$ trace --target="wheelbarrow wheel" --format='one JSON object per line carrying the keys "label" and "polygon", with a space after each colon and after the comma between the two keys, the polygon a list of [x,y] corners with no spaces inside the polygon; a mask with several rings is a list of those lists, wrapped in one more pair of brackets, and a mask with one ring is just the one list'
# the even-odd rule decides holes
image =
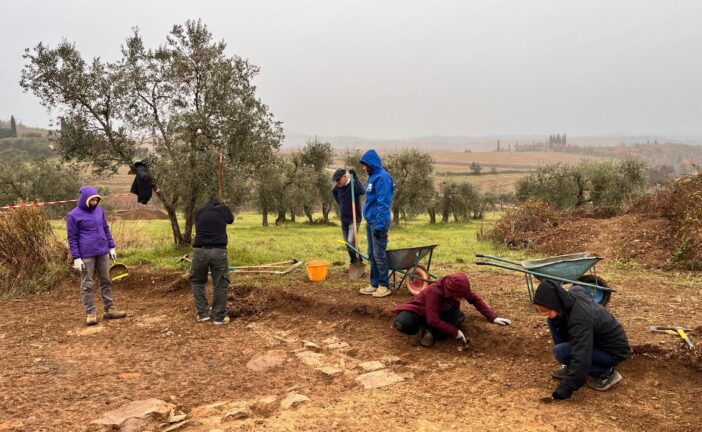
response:
{"label": "wheelbarrow wheel", "polygon": [[[422,279],[416,278],[410,275],[408,275],[405,282],[405,286],[412,295],[416,295],[429,285],[429,283],[423,280],[424,279],[429,279],[428,274],[425,268],[421,265],[416,267],[415,275]],[[412,268],[405,270],[410,273],[413,269]]]}
{"label": "wheelbarrow wheel", "polygon": [[[588,290],[591,295],[593,302],[597,303],[605,307],[608,303],[610,299],[612,292],[588,287],[583,287]],[[608,288],[609,286],[606,281],[598,276],[592,275],[584,275],[577,280],[586,283],[594,284]]]}

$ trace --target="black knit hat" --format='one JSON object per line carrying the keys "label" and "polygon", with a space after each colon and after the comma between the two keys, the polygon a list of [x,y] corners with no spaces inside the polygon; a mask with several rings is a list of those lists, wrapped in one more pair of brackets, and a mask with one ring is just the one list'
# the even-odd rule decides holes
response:
{"label": "black knit hat", "polygon": [[346,173],[346,170],[342,168],[338,168],[334,173],[332,177],[332,180],[335,182],[342,178]]}

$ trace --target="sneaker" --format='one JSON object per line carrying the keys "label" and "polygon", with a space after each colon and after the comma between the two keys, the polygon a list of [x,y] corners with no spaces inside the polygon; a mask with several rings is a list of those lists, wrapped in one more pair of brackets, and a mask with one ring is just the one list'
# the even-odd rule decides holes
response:
{"label": "sneaker", "polygon": [[600,391],[605,391],[607,390],[622,380],[621,374],[615,370],[607,377],[605,378],[598,378],[588,377],[587,384],[594,389]]}
{"label": "sneaker", "polygon": [[372,296],[377,298],[382,297],[388,296],[392,294],[392,291],[386,287],[380,286],[372,293]]}
{"label": "sneaker", "polygon": [[117,319],[121,319],[126,317],[128,313],[121,311],[106,310],[103,315],[103,318],[107,320]]}
{"label": "sneaker", "polygon": [[553,370],[552,369],[551,376],[557,380],[561,380],[565,378],[568,372],[568,366],[566,365],[561,365],[560,367]]}
{"label": "sneaker", "polygon": [[423,347],[425,347],[429,348],[434,346],[434,339],[432,334],[430,331],[426,331],[423,336],[420,343]]}
{"label": "sneaker", "polygon": [[413,346],[419,346],[424,336],[426,330],[424,326],[421,326],[416,334],[408,335],[408,338],[410,342]]}
{"label": "sneaker", "polygon": [[199,317],[198,315],[197,320],[199,322],[205,322],[210,320],[210,318],[209,316]]}
{"label": "sneaker", "polygon": [[98,321],[95,313],[89,313],[88,315],[87,313],[86,324],[88,326],[96,325]]}
{"label": "sneaker", "polygon": [[220,326],[221,325],[225,325],[229,323],[230,322],[230,318],[227,316],[226,315],[223,319],[218,321],[218,320],[213,321],[213,324],[216,325]]}
{"label": "sneaker", "polygon": [[375,292],[378,288],[371,285],[368,286],[360,289],[359,292],[361,294],[367,295],[371,295],[375,293]]}

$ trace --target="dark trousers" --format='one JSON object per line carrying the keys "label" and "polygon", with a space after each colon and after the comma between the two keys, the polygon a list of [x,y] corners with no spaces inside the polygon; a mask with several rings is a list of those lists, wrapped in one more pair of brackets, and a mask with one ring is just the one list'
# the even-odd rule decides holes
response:
{"label": "dark trousers", "polygon": [[[417,333],[422,326],[426,326],[426,318],[411,311],[401,311],[396,316],[394,324],[395,329],[405,334],[412,335]],[[459,309],[454,307],[444,312],[440,313],[440,318],[444,321],[460,329],[465,319],[465,315]],[[426,328],[431,332],[435,339],[446,335],[436,329],[431,327]]]}
{"label": "dark trousers", "polygon": [[227,304],[229,280],[229,271],[227,249],[211,248],[193,248],[191,268],[189,278],[193,288],[193,292],[196,310],[199,317],[202,318],[209,316],[209,306],[205,291],[205,287],[208,277],[208,273],[211,270],[213,286],[212,313],[214,321],[222,321],[227,314]]}
{"label": "dark trousers", "polygon": [[[564,328],[563,324],[558,317],[556,318],[547,320],[554,344],[552,351],[556,359],[561,363],[569,366],[572,360],[571,345],[568,335],[564,334]],[[589,375],[595,378],[606,378],[612,373],[613,369],[620,361],[611,356],[610,354],[593,347],[592,353],[591,366],[589,371]]]}
{"label": "dark trousers", "polygon": [[[344,241],[354,246],[354,232],[352,223],[346,224],[342,222],[342,233]],[[357,253],[347,246],[347,250],[350,257],[350,263],[355,264],[360,263],[361,259]],[[360,223],[357,223],[356,228],[357,233],[360,228]]]}
{"label": "dark trousers", "polygon": [[371,268],[370,277],[370,285],[377,287],[379,286],[388,287],[389,283],[388,276],[388,262],[386,254],[386,250],[388,241],[388,236],[386,232],[381,238],[376,238],[373,234],[373,224],[367,222],[366,224],[368,248],[368,256]]}

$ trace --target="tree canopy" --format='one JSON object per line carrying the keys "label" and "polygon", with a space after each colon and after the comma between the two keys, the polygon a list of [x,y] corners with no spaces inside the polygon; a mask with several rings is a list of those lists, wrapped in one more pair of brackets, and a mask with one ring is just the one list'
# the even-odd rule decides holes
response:
{"label": "tree canopy", "polygon": [[[20,83],[25,90],[36,95],[45,107],[59,111],[60,130],[52,138],[65,160],[90,164],[97,173],[114,173],[121,166],[132,166],[140,154],[147,152],[150,172],[159,189],[156,194],[163,204],[170,218],[174,241],[177,245],[187,245],[191,242],[194,209],[217,190],[217,163],[223,155],[225,176],[225,199],[233,203],[241,202],[248,189],[244,183],[254,175],[255,170],[279,148],[283,135],[281,123],[276,121],[266,105],[258,98],[252,81],[259,71],[258,67],[236,55],[227,55],[225,42],[214,40],[205,24],[198,20],[174,26],[167,36],[164,44],[147,50],[137,29],[125,40],[119,61],[107,62],[99,58],[85,60],[74,44],[64,41],[53,49],[42,43],[25,51],[25,64]],[[185,224],[182,230],[176,216],[177,211],[183,211]]]}

